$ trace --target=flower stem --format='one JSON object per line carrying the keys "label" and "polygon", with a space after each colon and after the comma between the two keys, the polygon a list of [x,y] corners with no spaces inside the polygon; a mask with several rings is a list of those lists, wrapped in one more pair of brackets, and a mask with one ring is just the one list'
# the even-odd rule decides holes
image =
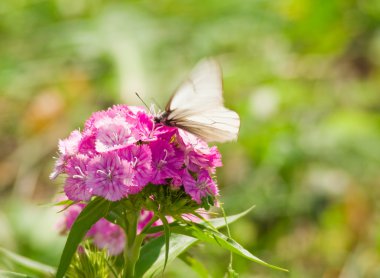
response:
{"label": "flower stem", "polygon": [[141,234],[145,234],[147,230],[151,227],[153,223],[157,221],[159,218],[154,214],[150,221],[147,223],[141,232]]}
{"label": "flower stem", "polygon": [[143,236],[137,236],[137,224],[140,211],[131,210],[125,212],[126,230],[125,228],[126,238],[126,242],[124,252],[125,265],[124,272],[124,278],[131,278],[135,277],[135,266],[137,261],[139,257],[141,245],[142,244]]}

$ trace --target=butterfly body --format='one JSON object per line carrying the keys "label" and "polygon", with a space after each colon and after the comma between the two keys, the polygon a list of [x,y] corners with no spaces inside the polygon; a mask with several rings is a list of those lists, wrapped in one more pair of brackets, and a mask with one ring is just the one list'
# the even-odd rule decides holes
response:
{"label": "butterfly body", "polygon": [[175,121],[167,119],[170,113],[171,112],[164,111],[155,116],[154,119],[155,123],[159,123],[163,125],[170,126],[176,126],[175,123]]}
{"label": "butterfly body", "polygon": [[156,123],[160,123],[167,126],[174,126],[187,131],[197,136],[207,142],[213,141],[218,142],[222,142],[236,140],[240,124],[240,119],[236,112],[228,109],[223,105],[222,86],[222,78],[220,68],[218,64],[213,60],[207,59],[200,62],[191,73],[187,80],[181,85],[173,95],[166,106],[164,111],[157,115],[154,119]]}

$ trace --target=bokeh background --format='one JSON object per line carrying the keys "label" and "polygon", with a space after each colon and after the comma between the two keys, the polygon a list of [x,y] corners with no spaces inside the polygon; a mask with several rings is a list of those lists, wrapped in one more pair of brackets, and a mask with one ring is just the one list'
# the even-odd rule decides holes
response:
{"label": "bokeh background", "polygon": [[[48,180],[58,139],[66,137],[71,130],[81,127],[91,113],[117,103],[142,104],[133,93],[139,92],[146,102],[164,104],[174,90],[198,60],[208,56],[216,57],[222,66],[224,74],[224,94],[226,106],[238,112],[241,117],[241,130],[238,142],[219,145],[225,166],[218,171],[218,180],[227,213],[234,214],[256,204],[255,210],[232,226],[232,235],[258,257],[290,270],[290,274],[284,274],[235,257],[235,269],[244,277],[380,277],[380,217],[378,200],[380,196],[380,2],[360,0],[292,0],[272,1],[256,0],[190,1],[18,0],[2,0],[0,7],[0,245],[31,258],[56,266],[66,238],[58,236],[55,227],[59,215],[48,205],[62,184]],[[207,267],[213,277],[222,277],[228,263],[228,254],[207,244],[190,249]],[[196,277],[186,265],[178,261],[167,270],[166,277]]]}

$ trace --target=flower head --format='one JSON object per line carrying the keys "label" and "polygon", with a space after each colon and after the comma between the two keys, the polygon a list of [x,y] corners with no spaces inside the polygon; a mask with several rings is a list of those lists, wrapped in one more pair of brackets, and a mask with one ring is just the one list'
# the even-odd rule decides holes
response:
{"label": "flower head", "polygon": [[[82,132],[76,130],[72,132],[68,138],[59,141],[59,156],[56,161],[55,168],[51,175],[51,179],[61,174],[66,174],[64,191],[69,199],[75,201],[88,201],[94,196],[100,196],[111,201],[117,201],[132,195],[139,194],[147,185],[151,184],[170,187],[188,194],[194,201],[198,202],[207,194],[213,196],[217,195],[217,186],[209,174],[214,174],[216,167],[221,167],[221,156],[216,147],[209,147],[206,142],[183,130],[156,123],[152,114],[146,112],[144,108],[124,105],[116,105],[106,110],[93,113],[86,122]],[[204,182],[208,185],[207,190],[201,186]]]}

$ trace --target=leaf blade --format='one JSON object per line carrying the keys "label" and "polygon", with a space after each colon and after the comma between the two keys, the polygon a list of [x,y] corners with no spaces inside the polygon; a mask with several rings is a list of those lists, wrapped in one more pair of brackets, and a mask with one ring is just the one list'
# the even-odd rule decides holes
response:
{"label": "leaf blade", "polygon": [[[165,258],[165,252],[164,248],[165,240],[163,236],[161,236],[144,245],[141,250],[140,257],[136,265],[136,273],[137,277],[150,277],[162,271]],[[176,258],[199,240],[196,238],[178,234],[172,234],[169,243],[171,247],[169,251],[167,262],[168,265]],[[227,217],[227,222],[232,223],[250,212],[254,208],[252,207],[241,213]],[[209,220],[216,228],[220,228],[226,225],[223,217]],[[154,227],[150,228],[147,233],[156,233],[164,230],[163,225],[158,228]],[[170,223],[170,228],[178,224]]]}
{"label": "leaf blade", "polygon": [[21,268],[26,271],[35,274],[43,275],[47,277],[49,276],[53,277],[56,271],[55,267],[49,266],[44,264],[30,259],[17,254],[5,249],[0,247],[0,262],[2,262],[5,264],[9,263],[17,268]]}
{"label": "leaf blade", "polygon": [[61,256],[60,262],[57,271],[56,277],[61,278],[63,277],[71,262],[71,260],[76,251],[79,244],[84,237],[88,230],[101,218],[106,216],[108,212],[111,205],[111,202],[101,198],[97,197],[90,202],[81,212],[74,223],[71,229]]}
{"label": "leaf blade", "polygon": [[2,270],[0,270],[0,277],[7,278],[31,278],[33,277],[26,274],[14,272]]}
{"label": "leaf blade", "polygon": [[165,246],[165,260],[164,262],[163,273],[165,269],[167,264],[169,254],[170,242],[170,238],[171,232],[169,224],[165,216],[163,216],[160,218],[163,224],[164,228]]}
{"label": "leaf blade", "polygon": [[203,225],[194,223],[192,226],[178,226],[172,228],[172,233],[176,233],[196,238],[202,241],[210,243],[217,244],[221,247],[245,258],[249,260],[270,268],[282,271],[288,272],[288,270],[272,265],[262,260],[251,253],[233,239],[216,230],[215,230]]}

